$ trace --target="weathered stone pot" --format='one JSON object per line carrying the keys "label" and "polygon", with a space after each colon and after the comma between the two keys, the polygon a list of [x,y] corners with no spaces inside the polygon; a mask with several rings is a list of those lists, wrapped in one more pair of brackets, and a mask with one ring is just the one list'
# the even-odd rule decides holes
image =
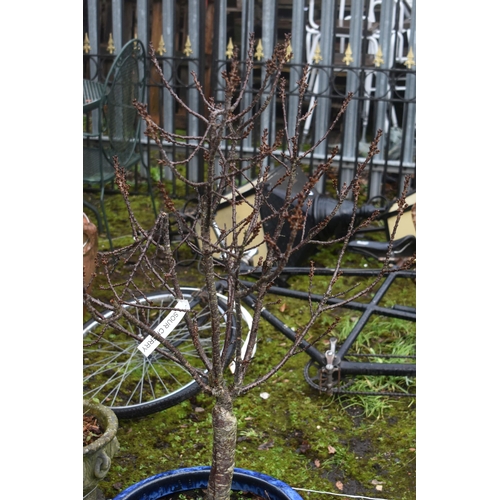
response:
{"label": "weathered stone pot", "polygon": [[115,454],[119,451],[119,443],[116,437],[118,426],[118,420],[114,412],[109,408],[100,404],[84,400],[83,403],[83,410],[84,414],[90,414],[96,417],[100,425],[104,431],[103,435],[87,446],[83,446],[83,498],[86,500],[97,500],[104,499],[104,496],[98,488],[98,483],[105,477],[109,470],[111,465],[111,460]]}
{"label": "weathered stone pot", "polygon": [[[168,471],[148,478],[129,487],[117,495],[113,500],[156,500],[165,497],[169,494],[184,492],[197,489],[203,489],[207,487],[210,470],[210,466],[199,466]],[[304,500],[301,496],[289,485],[273,477],[254,471],[238,468],[234,468],[232,491],[247,491],[261,496],[270,500]]]}

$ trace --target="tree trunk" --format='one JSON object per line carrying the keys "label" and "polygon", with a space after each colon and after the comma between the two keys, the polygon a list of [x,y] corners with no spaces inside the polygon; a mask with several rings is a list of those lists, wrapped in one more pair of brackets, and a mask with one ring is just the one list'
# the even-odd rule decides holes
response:
{"label": "tree trunk", "polygon": [[213,444],[212,461],[207,493],[207,500],[229,500],[231,491],[231,487],[235,463],[236,440],[237,434],[237,421],[233,412],[232,399],[225,388],[222,395],[217,396],[215,405],[212,412]]}

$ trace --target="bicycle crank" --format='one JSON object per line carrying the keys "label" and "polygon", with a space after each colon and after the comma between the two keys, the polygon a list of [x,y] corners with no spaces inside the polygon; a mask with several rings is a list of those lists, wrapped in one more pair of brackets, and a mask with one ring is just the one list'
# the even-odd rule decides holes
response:
{"label": "bicycle crank", "polygon": [[321,392],[328,393],[335,393],[343,390],[353,382],[341,384],[340,373],[338,362],[335,357],[336,353],[336,347],[337,339],[331,337],[330,342],[330,347],[325,353],[326,364],[322,365],[311,359],[306,365],[304,369],[304,377],[309,385]]}
{"label": "bicycle crank", "polygon": [[304,376],[308,384],[315,389],[325,394],[365,395],[399,397],[415,397],[417,394],[403,392],[346,390],[354,384],[354,379],[341,379],[341,373],[338,359],[336,359],[336,338],[330,338],[330,347],[325,353],[325,359],[326,363],[322,364],[312,359],[309,360],[304,369]]}

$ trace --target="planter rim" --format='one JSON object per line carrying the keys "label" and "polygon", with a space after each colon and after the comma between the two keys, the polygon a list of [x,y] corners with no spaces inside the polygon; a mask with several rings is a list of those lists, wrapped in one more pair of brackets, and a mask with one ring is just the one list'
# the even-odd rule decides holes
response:
{"label": "planter rim", "polygon": [[105,432],[99,438],[88,445],[83,447],[83,455],[87,455],[100,449],[116,437],[118,426],[118,419],[115,413],[107,406],[87,400],[83,400],[83,405],[84,411],[87,410],[98,419],[100,425],[105,428]]}
{"label": "planter rim", "polygon": [[[189,489],[206,488],[211,466],[197,466],[166,471],[149,477],[130,486],[118,494],[113,500],[133,500],[137,499],[154,500],[170,493],[181,492]],[[270,494],[281,495],[281,499],[292,500],[303,500],[299,493],[286,483],[269,475],[254,471],[235,467],[232,486],[234,490],[246,490],[250,485],[259,488],[271,488]],[[143,496],[134,496],[135,493]],[[167,479],[171,480],[168,485]],[[151,496],[147,496],[148,492]]]}

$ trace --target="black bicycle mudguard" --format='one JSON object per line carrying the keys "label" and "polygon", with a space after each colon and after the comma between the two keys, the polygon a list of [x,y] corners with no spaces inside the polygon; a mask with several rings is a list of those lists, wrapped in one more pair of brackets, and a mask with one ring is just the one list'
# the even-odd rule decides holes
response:
{"label": "black bicycle mudguard", "polygon": [[[384,259],[388,252],[389,242],[381,242],[366,240],[353,240],[348,243],[348,250],[362,255],[380,260]],[[395,240],[392,247],[391,258],[405,258],[413,256],[416,251],[416,237],[412,235],[407,235],[402,238]]]}

